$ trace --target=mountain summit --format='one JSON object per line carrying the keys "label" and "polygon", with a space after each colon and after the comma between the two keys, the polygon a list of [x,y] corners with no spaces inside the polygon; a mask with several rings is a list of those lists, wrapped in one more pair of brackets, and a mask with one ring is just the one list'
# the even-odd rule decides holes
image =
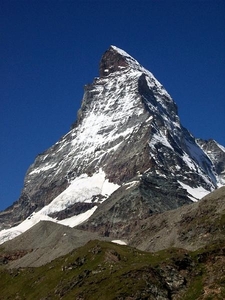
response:
{"label": "mountain summit", "polygon": [[[23,190],[19,199],[11,207],[0,213],[1,228],[0,237],[2,242],[12,238],[25,231],[41,220],[48,220],[73,227],[82,224],[83,229],[99,232],[103,235],[119,237],[124,236],[138,220],[145,218],[152,214],[176,208],[182,205],[196,201],[225,182],[223,160],[225,151],[224,147],[215,142],[211,143],[201,140],[197,140],[181,125],[177,110],[177,106],[165,89],[150,72],[140,65],[137,61],[124,51],[112,45],[103,55],[100,64],[99,77],[95,78],[92,84],[86,85],[81,107],[78,112],[77,119],[71,130],[54,145],[37,157],[26,173]],[[213,156],[211,150],[210,145],[213,145]]]}
{"label": "mountain summit", "polygon": [[103,55],[100,62],[100,69],[99,74],[100,72],[100,77],[103,77],[109,75],[109,74],[117,71],[121,71],[127,68],[135,69],[142,72],[142,71],[147,72],[147,70],[142,67],[137,61],[126,52],[122,50],[115,46],[111,46]]}

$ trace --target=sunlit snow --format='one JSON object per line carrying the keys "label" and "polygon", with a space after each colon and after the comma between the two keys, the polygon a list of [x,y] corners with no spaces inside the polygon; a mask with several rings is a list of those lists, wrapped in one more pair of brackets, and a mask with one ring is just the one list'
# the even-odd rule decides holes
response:
{"label": "sunlit snow", "polygon": [[117,47],[112,45],[111,47],[115,50],[120,54],[125,57],[128,63],[132,68],[133,69],[139,71],[148,75],[151,79],[152,80],[148,82],[151,86],[152,87],[157,87],[158,89],[161,93],[170,97],[168,93],[164,88],[161,83],[157,80],[151,72],[146,69],[136,60],[133,57],[123,50]]}
{"label": "sunlit snow", "polygon": [[121,245],[127,245],[127,243],[125,241],[121,240],[112,240],[111,242]]}
{"label": "sunlit snow", "polygon": [[127,190],[136,185],[139,184],[139,181],[133,181],[129,182],[123,185],[126,185],[124,186],[128,185],[129,186],[125,189]]}
{"label": "sunlit snow", "polygon": [[39,173],[50,169],[55,167],[56,165],[56,163],[52,164],[48,165],[50,164],[44,164],[46,165],[42,167],[34,170],[31,172],[30,171],[30,175],[34,174],[35,173]]}
{"label": "sunlit snow", "polygon": [[100,168],[99,172],[94,174],[90,177],[85,174],[82,175],[72,181],[69,187],[58,196],[49,204],[36,213],[34,213],[31,215],[19,225],[11,228],[0,231],[0,244],[17,236],[24,232],[42,220],[46,220],[55,222],[72,227],[73,227],[83,222],[89,218],[94,212],[98,208],[95,206],[89,210],[84,213],[59,221],[48,216],[50,214],[61,211],[72,205],[77,202],[83,202],[90,203],[93,196],[100,195],[107,197],[120,187],[119,185],[109,182],[105,177],[105,173]]}
{"label": "sunlit snow", "polygon": [[159,143],[167,147],[168,149],[169,147],[172,151],[173,149],[171,145],[166,138],[164,134],[163,136],[160,132],[158,134],[154,134],[149,144],[151,146],[149,147],[154,147],[154,145]]}
{"label": "sunlit snow", "polygon": [[220,144],[216,142],[217,146],[224,152],[225,152],[225,147]]}
{"label": "sunlit snow", "polygon": [[183,188],[187,190],[187,192],[192,196],[189,196],[190,199],[195,202],[199,200],[211,192],[207,190],[202,187],[193,188],[179,181],[178,181]]}
{"label": "sunlit snow", "polygon": [[97,208],[99,206],[94,206],[94,207],[87,211],[78,215],[68,218],[62,220],[57,222],[58,223],[66,226],[73,227],[78,225],[82,223],[88,219],[94,212]]}

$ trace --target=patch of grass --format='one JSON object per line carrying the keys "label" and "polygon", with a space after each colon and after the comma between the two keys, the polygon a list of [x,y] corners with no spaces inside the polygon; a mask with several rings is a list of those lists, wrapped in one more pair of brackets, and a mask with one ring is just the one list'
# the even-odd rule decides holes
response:
{"label": "patch of grass", "polygon": [[183,300],[191,300],[198,299],[204,293],[202,280],[202,276],[199,276],[195,278],[194,279],[188,288],[183,298]]}
{"label": "patch of grass", "polygon": [[[215,255],[221,254],[221,249],[225,249],[224,244],[212,245],[200,250],[193,252],[189,252],[185,250],[173,248],[154,253],[144,252],[131,247],[119,245],[109,242],[95,241],[91,241],[84,246],[73,251],[65,256],[59,258],[41,267],[9,270],[4,269],[0,270],[0,284],[1,290],[0,299],[24,299],[28,300],[39,299],[65,299],[65,300],[82,298],[90,300],[104,300],[123,299],[128,296],[141,299],[156,299],[157,296],[167,299],[172,290],[168,282],[179,281],[180,276],[185,276],[186,284],[185,286],[180,285],[174,292],[182,294],[182,299],[186,300],[201,299],[204,290],[204,286],[208,275],[206,265],[208,260]],[[216,286],[221,286],[221,296],[225,289],[225,279],[222,277],[215,282]],[[216,265],[213,271],[217,272]]]}
{"label": "patch of grass", "polygon": [[122,295],[151,294],[150,290],[146,292],[146,282],[148,281],[161,289],[165,289],[160,282],[160,278],[155,279],[156,274],[153,267],[173,256],[175,250],[165,251],[161,251],[153,254],[141,251],[127,246],[123,246],[112,243],[96,241],[90,241],[89,243],[65,256],[57,259],[47,265],[37,268],[29,268],[14,270],[7,270],[1,271],[0,284],[5,287],[1,291],[1,299],[14,299],[19,296],[22,299],[40,299],[48,296],[52,299],[77,299],[82,294],[91,299],[114,299]]}

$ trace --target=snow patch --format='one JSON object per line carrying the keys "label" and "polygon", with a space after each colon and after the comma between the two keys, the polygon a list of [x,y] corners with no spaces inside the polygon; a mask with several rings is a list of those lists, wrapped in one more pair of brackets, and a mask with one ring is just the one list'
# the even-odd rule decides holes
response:
{"label": "snow patch", "polygon": [[169,148],[174,151],[173,147],[171,145],[168,141],[166,137],[160,132],[158,134],[154,134],[149,144],[151,148],[152,147],[156,147],[154,146],[159,143],[163,145],[168,148]]}
{"label": "snow patch", "polygon": [[114,192],[115,190],[119,188],[119,185],[109,182],[108,179],[105,179],[105,173],[100,168],[99,172],[94,174],[90,178],[86,173],[80,176],[71,181],[70,186],[58,196],[48,205],[44,207],[44,208],[40,211],[46,215],[52,214],[52,213],[61,211],[74,204],[75,203],[79,202],[92,203],[92,196],[99,195],[108,196]]}
{"label": "snow patch", "polygon": [[125,241],[121,240],[113,240],[110,242],[115,243],[121,245],[127,245],[127,243]]}
{"label": "snow patch", "polygon": [[56,220],[50,217],[45,215],[41,215],[37,213],[33,213],[32,215],[28,217],[28,218],[18,225],[9,229],[5,229],[1,231],[0,232],[0,244],[1,244],[18,236],[32,227],[40,221],[56,221]]}
{"label": "snow patch", "polygon": [[187,192],[192,196],[188,197],[193,201],[196,202],[211,192],[207,190],[202,187],[193,188],[179,181],[178,181],[181,186],[185,189],[187,190]]}
{"label": "snow patch", "polygon": [[5,229],[0,232],[0,244],[4,243],[5,241],[10,240],[17,236],[26,231],[36,224],[40,221],[45,220],[51,221],[68,226],[73,227],[83,222],[89,218],[94,212],[98,208],[95,206],[89,210],[84,213],[59,221],[48,216],[50,214],[61,211],[72,205],[77,202],[82,202],[91,203],[93,196],[100,195],[104,196],[106,198],[119,188],[119,185],[109,182],[105,177],[104,171],[101,168],[98,173],[93,174],[90,178],[87,174],[83,174],[72,181],[69,187],[58,196],[49,204],[36,213],[32,213],[29,217],[17,226],[9,229]]}
{"label": "snow patch", "polygon": [[34,170],[29,173],[29,175],[36,174],[34,173],[39,173],[50,169],[55,167],[56,165],[56,163],[52,164],[49,165],[47,164],[41,168],[34,169]]}
{"label": "snow patch", "polygon": [[98,206],[94,206],[89,210],[85,212],[75,216],[68,218],[65,219],[57,222],[58,223],[66,226],[73,227],[74,227],[84,222],[85,221],[94,213]]}
{"label": "snow patch", "polygon": [[129,186],[125,189],[127,190],[136,185],[140,182],[138,181],[130,181],[132,182],[125,183],[124,186],[128,185]]}
{"label": "snow patch", "polygon": [[224,152],[225,152],[225,147],[220,144],[216,142],[217,146]]}

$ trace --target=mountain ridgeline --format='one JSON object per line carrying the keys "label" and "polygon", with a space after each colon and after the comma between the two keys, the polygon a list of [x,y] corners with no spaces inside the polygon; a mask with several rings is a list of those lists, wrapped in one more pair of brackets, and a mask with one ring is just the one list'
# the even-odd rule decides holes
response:
{"label": "mountain ridgeline", "polygon": [[23,189],[20,198],[4,211],[0,213],[0,238],[2,243],[19,235],[40,221],[46,220],[73,227],[78,226],[84,230],[93,231],[103,236],[120,238],[124,237],[139,222],[157,213],[161,213],[196,201],[225,183],[225,148],[213,140],[207,141],[197,139],[186,129],[182,126],[178,114],[177,106],[168,93],[153,75],[128,54],[115,46],[111,46],[103,55],[100,62],[99,77],[95,78],[92,84],[86,85],[81,107],[78,112],[77,119],[70,131],[55,144],[37,157],[26,173]]}

